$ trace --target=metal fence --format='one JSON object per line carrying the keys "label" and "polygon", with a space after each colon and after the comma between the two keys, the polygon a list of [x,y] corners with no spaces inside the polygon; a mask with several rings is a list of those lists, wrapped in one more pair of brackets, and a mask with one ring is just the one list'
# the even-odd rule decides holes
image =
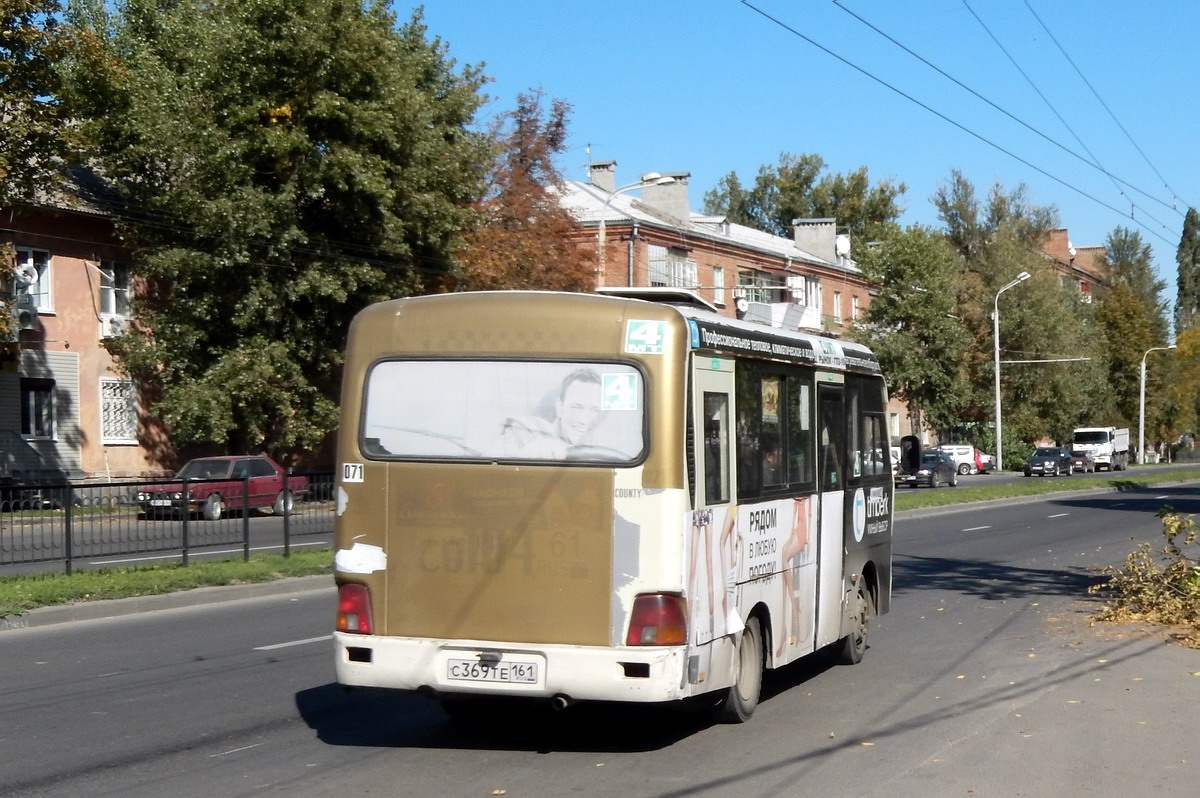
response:
{"label": "metal fence", "polygon": [[149,506],[144,488],[167,486],[185,495],[202,492],[203,481],[181,482],[176,480],[7,486],[0,490],[0,567],[60,562],[69,574],[84,559],[90,562],[111,558],[174,554],[186,565],[191,554],[209,554],[222,549],[248,560],[251,548],[276,548],[289,555],[293,543],[334,532],[333,473],[308,473],[306,490],[271,508],[254,509],[250,505],[248,484],[243,482],[242,497],[229,500],[218,520],[207,520],[202,512]]}

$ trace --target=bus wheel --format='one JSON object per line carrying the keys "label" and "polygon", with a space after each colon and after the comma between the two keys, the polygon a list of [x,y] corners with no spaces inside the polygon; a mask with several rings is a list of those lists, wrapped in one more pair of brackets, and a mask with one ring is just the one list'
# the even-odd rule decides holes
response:
{"label": "bus wheel", "polygon": [[841,641],[837,659],[840,664],[852,665],[861,662],[867,648],[868,626],[868,620],[870,612],[870,605],[864,588],[860,583],[850,595],[847,618],[849,625],[849,632]]}
{"label": "bus wheel", "polygon": [[757,617],[751,617],[747,621],[739,642],[736,654],[734,682],[717,708],[716,716],[719,721],[730,723],[739,723],[747,721],[752,715],[759,701],[763,681],[764,663],[763,641],[760,624]]}

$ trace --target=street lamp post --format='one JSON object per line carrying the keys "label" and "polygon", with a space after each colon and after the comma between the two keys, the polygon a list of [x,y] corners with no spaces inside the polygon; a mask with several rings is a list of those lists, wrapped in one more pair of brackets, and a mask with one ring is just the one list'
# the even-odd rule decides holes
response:
{"label": "street lamp post", "polygon": [[[667,185],[675,182],[675,178],[661,175],[655,171],[644,175],[637,181],[615,188],[602,205],[598,231],[598,262],[599,284],[603,285],[606,277],[605,271],[606,259],[606,227],[605,214],[610,204],[618,195],[650,185]],[[632,275],[630,275],[630,287],[632,287]]]}
{"label": "street lamp post", "polygon": [[1001,293],[1030,278],[1030,273],[1022,271],[1016,278],[999,289],[995,295],[993,316],[994,350],[995,409],[996,466],[999,470],[1003,470],[1002,443],[1001,399],[1000,385],[999,330],[998,302]]}
{"label": "street lamp post", "polygon": [[1137,460],[1138,464],[1144,464],[1145,460],[1144,435],[1146,366],[1146,358],[1151,352],[1175,349],[1176,345],[1172,344],[1167,346],[1149,348],[1144,354],[1140,366],[1140,391],[1139,414],[1139,430]]}

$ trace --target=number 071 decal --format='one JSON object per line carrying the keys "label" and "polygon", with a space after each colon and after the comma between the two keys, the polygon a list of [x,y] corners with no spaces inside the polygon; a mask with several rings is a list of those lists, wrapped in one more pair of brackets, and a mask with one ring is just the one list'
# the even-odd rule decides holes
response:
{"label": "number 071 decal", "polygon": [[664,349],[666,326],[665,321],[628,320],[626,332],[624,349],[626,353],[643,354],[662,354]]}

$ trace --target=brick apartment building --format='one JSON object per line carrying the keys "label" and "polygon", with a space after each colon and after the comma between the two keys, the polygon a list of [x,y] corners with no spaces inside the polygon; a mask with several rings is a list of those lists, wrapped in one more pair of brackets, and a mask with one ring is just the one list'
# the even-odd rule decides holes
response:
{"label": "brick apartment building", "polygon": [[0,287],[12,302],[16,328],[0,353],[0,484],[11,481],[110,480],[163,472],[157,458],[166,440],[161,426],[141,412],[133,382],[119,373],[101,341],[119,332],[128,321],[128,300],[131,276],[121,246],[114,236],[111,216],[85,201],[78,200],[1,208],[0,240],[15,254],[15,273],[2,272]]}
{"label": "brick apartment building", "polygon": [[[873,289],[851,258],[849,236],[837,233],[835,218],[795,220],[792,238],[778,237],[716,216],[694,213],[688,202],[688,172],[652,173],[626,185],[617,185],[614,160],[591,163],[588,181],[566,181],[560,203],[576,217],[580,227],[579,246],[595,249],[598,287],[678,287],[691,289],[718,308],[723,315],[756,319],[791,328],[835,337],[844,336],[869,306]],[[889,433],[896,439],[912,430],[906,406],[893,400],[889,408]]]}

